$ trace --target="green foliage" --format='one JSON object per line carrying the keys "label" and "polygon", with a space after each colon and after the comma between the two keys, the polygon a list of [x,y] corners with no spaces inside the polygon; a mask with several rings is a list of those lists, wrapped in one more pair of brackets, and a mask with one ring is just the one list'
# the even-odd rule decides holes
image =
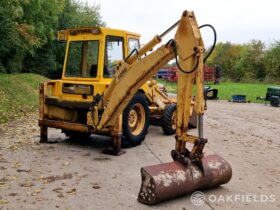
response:
{"label": "green foliage", "polygon": [[269,80],[276,80],[280,81],[280,41],[277,41],[271,45],[269,49],[270,50],[267,50],[264,56],[264,58],[265,62],[264,62],[266,74],[266,78]]}
{"label": "green foliage", "polygon": [[19,34],[17,31],[17,21],[22,15],[22,10],[17,0],[2,0],[0,3],[0,72],[12,73],[14,68],[21,68],[21,62],[23,53],[20,47],[23,43]]}
{"label": "green foliage", "polygon": [[254,40],[245,45],[240,53],[240,59],[235,62],[235,68],[238,72],[242,72],[243,77],[238,79],[241,80],[243,79],[248,80],[252,79],[255,80],[264,80],[265,75],[263,63],[264,51],[264,44],[260,41],[256,41]]}
{"label": "green foliage", "polygon": [[43,77],[39,75],[29,74],[4,74],[0,73],[0,124],[16,118],[24,115],[31,111],[37,110],[38,106],[38,91],[39,83],[42,82],[47,81],[47,78]]}
{"label": "green foliage", "polygon": [[220,66],[222,70],[222,76],[224,81],[229,80],[240,82],[243,81],[270,81],[274,82],[280,79],[280,46],[279,41],[272,44],[268,49],[263,42],[257,40],[253,40],[245,44],[234,44],[229,42],[223,43],[218,43],[215,49],[212,54],[208,59],[207,64],[211,66]]}
{"label": "green foliage", "polygon": [[63,29],[71,27],[94,26],[105,25],[101,18],[99,11],[99,6],[91,6],[86,3],[82,3],[75,0],[0,0],[0,72],[12,73],[15,72],[30,72],[37,73],[54,78],[59,77],[62,69],[65,45],[57,42],[55,39],[57,31]]}

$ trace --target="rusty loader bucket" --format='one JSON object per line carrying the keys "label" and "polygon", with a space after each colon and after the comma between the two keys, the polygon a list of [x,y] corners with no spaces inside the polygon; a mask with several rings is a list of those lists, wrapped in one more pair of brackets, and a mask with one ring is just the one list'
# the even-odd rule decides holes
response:
{"label": "rusty loader bucket", "polygon": [[208,189],[214,187],[227,183],[231,179],[232,173],[231,167],[227,161],[217,155],[209,155],[202,158],[202,162],[204,170],[204,174],[198,166],[194,164],[191,164],[187,167],[180,163],[176,161],[157,165],[149,166],[141,168],[142,184],[138,197],[138,201],[142,203],[150,205],[158,203],[162,201],[184,195],[192,192],[198,190]]}

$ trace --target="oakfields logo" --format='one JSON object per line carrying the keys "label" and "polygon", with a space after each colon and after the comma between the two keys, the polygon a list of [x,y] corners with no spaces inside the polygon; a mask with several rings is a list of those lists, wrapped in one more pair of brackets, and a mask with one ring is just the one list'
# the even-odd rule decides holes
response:
{"label": "oakfields logo", "polygon": [[205,197],[204,193],[200,192],[201,191],[197,191],[195,192],[191,195],[191,199],[192,203],[196,206],[202,206],[205,202]]}
{"label": "oakfields logo", "polygon": [[254,203],[264,203],[268,202],[272,203],[276,201],[276,195],[274,194],[266,195],[268,194],[254,194],[250,193],[244,194],[233,194],[217,195],[211,194],[207,196],[203,193],[199,191],[195,191],[191,196],[191,202],[196,206],[202,206],[206,201],[210,203],[231,203],[235,202]]}

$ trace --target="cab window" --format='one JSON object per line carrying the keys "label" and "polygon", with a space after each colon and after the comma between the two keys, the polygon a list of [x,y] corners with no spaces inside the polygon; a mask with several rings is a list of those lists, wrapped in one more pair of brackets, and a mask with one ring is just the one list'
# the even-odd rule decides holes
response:
{"label": "cab window", "polygon": [[137,39],[129,38],[129,55],[134,49],[139,50],[139,40]]}
{"label": "cab window", "polygon": [[99,41],[95,40],[92,40],[88,41],[72,41],[69,43],[67,60],[65,74],[66,77],[80,77],[93,78],[97,76],[98,57]]}
{"label": "cab window", "polygon": [[105,78],[111,78],[114,76],[115,72],[115,68],[119,61],[124,59],[124,40],[122,37],[108,36],[106,38],[105,61],[104,62],[104,72],[103,74]]}

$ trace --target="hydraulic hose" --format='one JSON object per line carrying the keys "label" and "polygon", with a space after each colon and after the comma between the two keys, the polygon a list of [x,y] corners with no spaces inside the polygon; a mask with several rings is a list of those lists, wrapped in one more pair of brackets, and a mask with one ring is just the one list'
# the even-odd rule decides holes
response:
{"label": "hydraulic hose", "polygon": [[[197,56],[197,60],[196,64],[193,69],[189,70],[185,70],[180,66],[178,61],[177,50],[176,41],[173,39],[172,39],[167,42],[166,46],[170,44],[173,49],[174,49],[175,57],[176,64],[179,69],[182,73],[189,74],[194,72],[198,66],[199,64],[199,59]],[[207,55],[204,57],[203,62],[204,64],[208,58],[212,53],[216,45],[217,38],[217,34],[215,29],[212,25],[208,24],[204,24],[204,25],[199,26],[199,29],[206,27],[208,27],[212,29],[214,36],[213,44]],[[197,49],[194,49],[194,51],[197,51]]]}
{"label": "hydraulic hose", "polygon": [[208,27],[212,29],[214,35],[214,39],[213,44],[209,52],[205,57],[203,61],[205,63],[208,58],[212,53],[216,45],[217,38],[217,34],[215,29],[212,25],[208,24],[204,24],[204,25],[199,26],[199,29],[206,27]]}

